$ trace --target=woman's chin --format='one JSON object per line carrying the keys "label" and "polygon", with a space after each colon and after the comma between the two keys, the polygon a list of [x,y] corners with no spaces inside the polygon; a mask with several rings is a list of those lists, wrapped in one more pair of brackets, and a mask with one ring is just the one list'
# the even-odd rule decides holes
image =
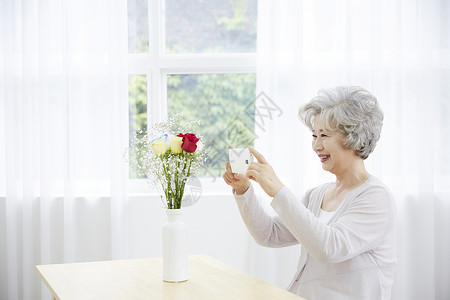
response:
{"label": "woman's chin", "polygon": [[331,169],[327,163],[322,163],[322,169],[326,171],[331,172]]}

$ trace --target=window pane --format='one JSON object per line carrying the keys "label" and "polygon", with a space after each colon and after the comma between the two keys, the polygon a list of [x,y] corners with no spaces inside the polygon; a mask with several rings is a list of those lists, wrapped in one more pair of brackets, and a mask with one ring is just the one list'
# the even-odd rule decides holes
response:
{"label": "window pane", "polygon": [[[129,75],[128,89],[129,101],[129,142],[133,138],[134,132],[145,131],[147,128],[147,79],[145,75]],[[130,178],[139,178],[133,166],[134,166],[136,162],[135,157],[130,157],[130,166],[129,170]]]}
{"label": "window pane", "polygon": [[255,105],[255,74],[202,74],[198,75],[168,75],[168,111],[170,116],[176,113],[181,113],[186,121],[199,120],[203,122],[198,133],[202,136],[209,153],[209,158],[202,173],[196,176],[220,176],[223,171],[225,162],[228,161],[228,145],[235,147],[246,147],[254,144],[255,137],[254,132],[255,123],[254,119]]}
{"label": "window pane", "polygon": [[149,42],[148,19],[148,0],[128,0],[128,53],[143,53],[148,52],[149,48]]}
{"label": "window pane", "polygon": [[230,52],[234,53],[245,52],[256,52],[256,30],[257,8],[257,0],[166,0],[166,14],[165,18],[166,28],[166,53],[217,53]]}

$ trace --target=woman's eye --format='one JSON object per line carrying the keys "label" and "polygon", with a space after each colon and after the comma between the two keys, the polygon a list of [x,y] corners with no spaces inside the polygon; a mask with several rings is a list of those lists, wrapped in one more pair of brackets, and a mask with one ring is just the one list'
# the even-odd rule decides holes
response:
{"label": "woman's eye", "polygon": [[325,134],[321,134],[321,137],[327,137],[327,135]]}
{"label": "woman's eye", "polygon": [[313,138],[317,138],[317,136],[316,135],[312,135]]}

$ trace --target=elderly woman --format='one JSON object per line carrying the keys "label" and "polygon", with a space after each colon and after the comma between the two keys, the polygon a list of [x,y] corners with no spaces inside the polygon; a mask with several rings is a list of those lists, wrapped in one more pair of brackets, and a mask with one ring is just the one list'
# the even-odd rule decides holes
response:
{"label": "elderly woman", "polygon": [[[300,243],[302,248],[297,271],[288,290],[309,300],[320,299],[390,299],[396,262],[395,243],[395,204],[389,189],[377,178],[368,173],[363,162],[374,149],[380,136],[383,118],[383,114],[375,97],[360,87],[351,86],[323,90],[299,111],[300,118],[312,131],[312,148],[317,155],[323,169],[335,175],[335,181],[321,185],[309,190],[300,198],[281,182],[266,159],[254,149],[249,147],[257,162],[252,162],[245,175],[232,173],[228,162],[223,177],[226,183],[231,186],[242,217],[250,233],[258,244],[269,247],[283,247]],[[271,204],[276,214],[268,214],[257,197],[249,179],[257,182],[272,199]]]}

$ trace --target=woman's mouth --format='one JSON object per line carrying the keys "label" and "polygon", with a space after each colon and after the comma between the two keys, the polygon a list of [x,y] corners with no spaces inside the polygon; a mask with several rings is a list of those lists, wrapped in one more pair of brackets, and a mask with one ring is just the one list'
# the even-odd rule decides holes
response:
{"label": "woman's mouth", "polygon": [[330,155],[319,155],[320,160],[323,164],[325,162],[329,159]]}

